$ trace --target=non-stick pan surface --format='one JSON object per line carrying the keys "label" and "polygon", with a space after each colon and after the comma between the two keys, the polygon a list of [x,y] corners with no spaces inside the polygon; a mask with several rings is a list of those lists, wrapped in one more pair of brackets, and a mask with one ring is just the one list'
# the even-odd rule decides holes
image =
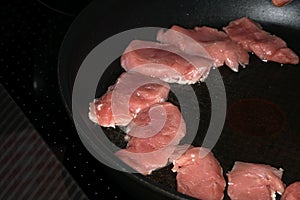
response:
{"label": "non-stick pan surface", "polygon": [[[300,107],[300,65],[282,65],[271,62],[264,63],[252,55],[248,66],[237,73],[231,71],[225,67],[219,68],[225,85],[227,100],[227,116],[222,133],[216,145],[212,150],[222,166],[225,173],[231,169],[235,161],[255,162],[269,164],[284,169],[283,181],[287,184],[300,179],[300,119],[299,115]],[[300,56],[300,1],[295,1],[283,7],[278,8],[272,5],[270,0],[242,0],[238,1],[232,0],[203,0],[187,1],[171,0],[167,1],[94,1],[79,15],[70,28],[66,36],[60,51],[58,76],[62,94],[68,110],[72,113],[72,89],[77,72],[84,59],[93,48],[107,38],[123,31],[140,27],[163,27],[167,28],[174,24],[189,28],[205,25],[215,27],[220,29],[232,20],[245,16],[249,17],[259,22],[264,29],[283,38],[291,48]],[[170,171],[171,166],[167,166],[146,177],[134,174],[126,174],[122,180],[132,184],[142,185],[145,191],[157,197],[169,199],[189,198],[176,192],[176,185],[175,174]],[[205,83],[192,85],[198,98],[201,115],[198,133],[192,145],[197,146],[201,145],[210,120],[210,97]],[[99,79],[99,87],[95,97],[100,97],[123,71],[117,59]],[[122,137],[116,135],[121,134],[121,130],[104,129],[105,133],[110,136],[110,140],[119,145],[124,145]],[[176,103],[176,99],[171,96],[170,101]],[[132,190],[139,194],[138,190]],[[120,173],[120,177],[124,174]]]}

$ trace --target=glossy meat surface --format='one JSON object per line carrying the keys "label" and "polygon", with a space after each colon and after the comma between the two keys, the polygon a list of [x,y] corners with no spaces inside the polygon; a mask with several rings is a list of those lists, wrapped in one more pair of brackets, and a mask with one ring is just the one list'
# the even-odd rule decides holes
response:
{"label": "glossy meat surface", "polygon": [[230,38],[243,46],[247,51],[255,53],[261,60],[266,61],[272,61],[277,62],[283,64],[298,64],[299,60],[298,56],[292,50],[288,48],[286,42],[282,40],[282,39],[263,30],[261,26],[257,23],[246,17],[244,17],[233,21],[229,23],[229,25],[223,28]]}
{"label": "glossy meat surface", "polygon": [[249,62],[249,55],[247,51],[243,49],[240,45],[230,39],[227,34],[222,31],[218,31],[217,29],[205,26],[200,27],[196,27],[193,29],[186,29],[175,25],[166,31],[160,30],[157,35],[157,38],[160,42],[165,43],[176,45],[183,51],[190,54],[195,55],[203,55],[205,50],[214,61],[214,66],[217,67],[222,66],[225,64],[229,67],[234,71],[238,71],[239,64],[243,65],[247,65]]}
{"label": "glossy meat surface", "polygon": [[205,148],[199,147],[190,147],[185,153],[178,158],[173,161],[174,166],[172,170],[177,173],[176,179],[177,181],[177,190],[182,193],[193,197],[198,199],[205,200],[219,200],[223,199],[226,183],[222,173],[222,169],[219,163],[214,156],[212,152]]}
{"label": "glossy meat surface", "polygon": [[282,175],[284,170],[280,169],[277,169],[268,165],[240,162],[235,162],[233,169],[227,174],[228,178],[228,193],[229,197],[233,200],[246,200],[250,199],[261,200],[268,200],[275,199],[276,195],[276,192],[280,194],[284,193],[285,186],[281,180]]}
{"label": "glossy meat surface", "polygon": [[104,127],[115,127],[115,125],[122,126],[126,125],[135,117],[138,112],[147,107],[153,104],[165,101],[168,96],[170,88],[168,84],[160,80],[135,73],[123,73],[118,79],[116,84],[110,87],[106,93],[100,98],[95,100],[94,102],[90,103],[90,109],[89,116],[91,120],[100,125]]}
{"label": "glossy meat surface", "polygon": [[165,102],[161,103],[155,104],[141,111],[133,121],[128,125],[127,132],[129,140],[127,148],[119,151],[116,154],[120,159],[139,172],[143,174],[149,174],[154,170],[165,166],[168,162],[168,160],[171,155],[180,141],[186,135],[186,124],[178,108],[169,102]]}
{"label": "glossy meat surface", "polygon": [[187,54],[181,51],[176,46],[167,44],[162,44],[155,42],[147,41],[133,40],[128,46],[123,54],[121,58],[121,64],[123,68],[127,71],[135,71],[145,75],[158,78],[164,81],[172,83],[187,84],[191,84],[195,83],[199,81],[204,81],[208,75],[213,62],[210,58],[204,57],[200,55],[198,56]]}
{"label": "glossy meat surface", "polygon": [[296,182],[295,182],[288,186],[283,194],[281,198],[281,200],[300,200],[300,181]]}

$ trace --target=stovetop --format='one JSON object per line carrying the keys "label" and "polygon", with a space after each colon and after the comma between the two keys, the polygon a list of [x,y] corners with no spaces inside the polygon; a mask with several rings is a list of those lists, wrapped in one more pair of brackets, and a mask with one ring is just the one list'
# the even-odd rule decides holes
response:
{"label": "stovetop", "polygon": [[103,172],[104,166],[91,156],[82,144],[79,138],[71,120],[64,106],[59,91],[57,76],[57,59],[61,43],[68,28],[80,11],[90,1],[71,1],[65,0],[61,1],[19,0],[5,0],[0,3],[1,17],[0,38],[0,66],[1,70],[0,75],[0,82],[18,105],[58,158],[63,164],[90,199],[127,199],[132,197],[117,184],[110,179],[109,175]]}

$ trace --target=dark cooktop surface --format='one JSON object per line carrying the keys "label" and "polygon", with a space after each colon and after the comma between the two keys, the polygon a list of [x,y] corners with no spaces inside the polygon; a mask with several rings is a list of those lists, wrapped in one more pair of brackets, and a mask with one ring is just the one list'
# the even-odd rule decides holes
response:
{"label": "dark cooktop surface", "polygon": [[0,77],[0,82],[8,92],[56,155],[90,199],[128,199],[130,196],[110,179],[110,175],[103,172],[104,166],[92,157],[83,146],[63,104],[59,91],[57,77],[57,60],[59,49],[65,34],[68,28],[79,12],[89,1],[78,3],[81,1],[49,1],[23,0],[5,0],[0,3],[1,22],[0,33],[1,38],[0,43],[0,64],[1,68]]}

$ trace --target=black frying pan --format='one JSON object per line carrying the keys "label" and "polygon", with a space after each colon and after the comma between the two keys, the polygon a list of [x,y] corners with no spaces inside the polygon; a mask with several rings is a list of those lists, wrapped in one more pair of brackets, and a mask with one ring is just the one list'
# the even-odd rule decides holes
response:
{"label": "black frying pan", "polygon": [[[216,145],[212,150],[222,166],[225,173],[232,168],[234,161],[238,160],[243,161],[264,163],[285,169],[283,181],[287,184],[300,179],[300,119],[299,115],[300,107],[299,103],[300,97],[300,70],[299,65],[282,65],[271,62],[265,63],[251,55],[250,65],[246,69],[242,69],[239,73],[235,73],[224,67],[219,68],[225,86],[227,98],[227,116],[222,134]],[[220,29],[231,21],[240,17],[247,16],[259,22],[266,30],[279,36],[285,40],[290,48],[300,55],[300,2],[296,0],[286,6],[279,8],[272,5],[270,0],[207,0],[181,1],[177,0],[144,2],[140,1],[108,1],[104,2],[99,0],[93,2],[79,15],[70,28],[62,45],[59,57],[59,64],[58,73],[61,92],[67,108],[72,116],[72,89],[77,72],[84,59],[93,48],[107,38],[120,32],[133,28],[154,26],[167,28],[174,24],[189,28],[204,25],[215,27]],[[155,172],[151,176],[145,177],[140,175],[122,173],[111,170],[113,177],[127,187],[136,196],[152,199],[185,199],[189,197],[176,192],[175,174],[170,171],[172,166],[168,166]],[[201,116],[198,133],[192,144],[197,146],[201,145],[210,120],[210,97],[205,83],[192,85],[198,97]],[[99,78],[99,87],[94,97],[100,97],[123,71],[117,60],[108,67],[103,76]],[[110,140],[120,146],[124,146],[123,137],[117,134],[122,134],[122,130],[103,129]],[[176,97],[171,95],[169,100],[176,104]]]}

